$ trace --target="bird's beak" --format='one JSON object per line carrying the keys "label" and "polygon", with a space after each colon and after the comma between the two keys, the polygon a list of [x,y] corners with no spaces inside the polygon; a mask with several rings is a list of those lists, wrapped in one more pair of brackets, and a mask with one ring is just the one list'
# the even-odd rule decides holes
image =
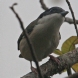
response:
{"label": "bird's beak", "polygon": [[68,11],[65,11],[61,12],[61,15],[65,17],[69,12]]}

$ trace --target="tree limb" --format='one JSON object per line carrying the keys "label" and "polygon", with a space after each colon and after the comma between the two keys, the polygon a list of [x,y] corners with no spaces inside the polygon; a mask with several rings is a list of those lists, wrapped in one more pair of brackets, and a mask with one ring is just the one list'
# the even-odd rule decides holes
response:
{"label": "tree limb", "polygon": [[[56,65],[58,64],[56,63],[55,62],[50,60],[48,61],[44,64],[40,66],[43,77],[44,75],[48,76],[51,76],[58,73],[62,72],[63,70],[68,68],[69,67],[70,67],[76,63],[78,62],[78,48],[77,48],[74,50],[69,52],[58,57],[57,58],[61,61],[60,65]],[[20,78],[39,78],[39,76],[33,72],[31,72],[27,74]]]}
{"label": "tree limb", "polygon": [[[70,17],[65,17],[65,22],[70,23],[68,24],[73,24],[74,23],[73,19],[69,18]],[[76,20],[76,24],[78,24],[78,20]]]}

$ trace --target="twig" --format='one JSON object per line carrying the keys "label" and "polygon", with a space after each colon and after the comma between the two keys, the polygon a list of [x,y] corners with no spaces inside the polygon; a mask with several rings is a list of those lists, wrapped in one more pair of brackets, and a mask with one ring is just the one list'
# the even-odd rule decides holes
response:
{"label": "twig", "polygon": [[67,0],[66,1],[67,3],[71,12],[71,16],[72,15],[75,28],[77,35],[78,38],[78,34],[76,22],[73,10],[72,9],[70,2]]}
{"label": "twig", "polygon": [[[69,18],[70,17],[65,17],[65,22],[70,23],[68,24],[73,24],[74,23],[73,19]],[[76,24],[78,24],[78,20],[76,20]]]}
{"label": "twig", "polygon": [[40,0],[41,7],[45,10],[49,9],[48,8],[44,3],[44,1],[42,0]]}
{"label": "twig", "polygon": [[[58,73],[63,71],[63,70],[68,68],[69,67],[70,67],[75,64],[78,63],[78,48],[75,49],[75,50],[68,52],[67,53],[62,55],[56,58],[60,59],[58,60],[61,61],[61,65],[59,64],[58,66],[56,62],[55,64],[55,62],[50,60],[48,61],[44,64],[40,66],[42,73],[42,75],[51,76]],[[38,76],[33,72],[31,72],[27,74],[20,78],[38,78]]]}
{"label": "twig", "polygon": [[35,51],[31,42],[26,31],[25,31],[23,23],[21,19],[17,13],[16,13],[14,9],[14,5],[17,5],[17,3],[15,3],[11,6],[13,7],[10,7],[12,11],[13,11],[17,18],[20,24],[20,26],[23,31],[25,37],[28,43],[29,47],[31,51],[31,54],[36,65],[39,75],[40,78],[43,78],[41,73],[39,65],[35,54]]}

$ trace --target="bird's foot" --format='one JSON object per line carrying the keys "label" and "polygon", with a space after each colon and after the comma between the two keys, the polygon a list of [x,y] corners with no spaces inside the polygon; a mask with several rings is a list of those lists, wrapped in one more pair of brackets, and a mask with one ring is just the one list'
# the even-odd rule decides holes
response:
{"label": "bird's foot", "polygon": [[37,74],[38,74],[37,69],[33,67],[31,67],[31,71]]}
{"label": "bird's foot", "polygon": [[[61,68],[61,64],[60,60],[53,56],[54,55],[49,55],[50,59],[51,60],[55,62],[58,66],[58,68]],[[59,74],[63,73],[61,72],[63,71],[59,71]]]}
{"label": "bird's foot", "polygon": [[55,61],[59,66],[60,64],[60,63],[59,59],[58,59],[52,55],[49,55],[50,59],[53,61]]}

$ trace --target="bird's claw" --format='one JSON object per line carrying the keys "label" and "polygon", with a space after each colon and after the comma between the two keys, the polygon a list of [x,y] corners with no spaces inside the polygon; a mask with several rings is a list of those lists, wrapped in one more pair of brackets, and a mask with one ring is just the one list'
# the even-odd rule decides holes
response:
{"label": "bird's claw", "polygon": [[59,66],[60,64],[60,63],[59,59],[58,59],[52,55],[49,55],[50,59],[53,61],[55,61]]}
{"label": "bird's claw", "polygon": [[33,67],[31,67],[32,72],[36,73],[37,74],[38,74],[37,69]]}

